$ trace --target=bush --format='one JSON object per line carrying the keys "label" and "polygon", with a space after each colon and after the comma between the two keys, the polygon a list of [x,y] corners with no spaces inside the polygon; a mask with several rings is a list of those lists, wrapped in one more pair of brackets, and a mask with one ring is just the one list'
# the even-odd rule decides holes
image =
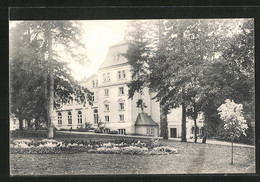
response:
{"label": "bush", "polygon": [[83,132],[88,132],[90,130],[86,128],[77,128],[76,131]]}
{"label": "bush", "polygon": [[94,128],[90,127],[92,126],[92,124],[88,122],[86,122],[85,125],[85,129],[88,131]]}
{"label": "bush", "polygon": [[110,134],[118,134],[118,131],[114,130],[111,130],[107,133]]}
{"label": "bush", "polygon": [[110,129],[109,128],[105,128],[103,129],[104,133],[109,133],[110,131]]}
{"label": "bush", "polygon": [[62,128],[58,131],[70,131],[70,129],[66,129]]}
{"label": "bush", "polygon": [[94,131],[96,133],[103,133],[103,131],[99,128],[95,128]]}

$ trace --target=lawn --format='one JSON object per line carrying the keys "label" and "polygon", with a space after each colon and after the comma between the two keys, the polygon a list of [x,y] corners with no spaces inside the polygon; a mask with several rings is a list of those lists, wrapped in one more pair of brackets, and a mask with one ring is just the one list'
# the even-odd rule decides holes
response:
{"label": "lawn", "polygon": [[[221,145],[185,143],[169,140],[160,140],[159,142],[165,145],[172,146],[178,150],[178,154],[162,155],[141,155],[111,154],[84,153],[64,154],[10,154],[10,171],[11,175],[83,175],[106,174],[187,174],[191,173],[195,174],[200,173],[255,173],[255,148],[235,147],[234,150],[234,165],[230,165],[231,150],[230,146],[221,146]],[[73,140],[110,140],[124,137],[112,136],[114,135],[108,136],[72,134],[57,133],[55,140],[75,139]],[[35,133],[31,133],[26,136],[18,134],[10,136],[12,139],[21,138],[34,138],[32,139],[44,138],[44,134]],[[151,139],[141,139],[139,140],[146,141]]]}

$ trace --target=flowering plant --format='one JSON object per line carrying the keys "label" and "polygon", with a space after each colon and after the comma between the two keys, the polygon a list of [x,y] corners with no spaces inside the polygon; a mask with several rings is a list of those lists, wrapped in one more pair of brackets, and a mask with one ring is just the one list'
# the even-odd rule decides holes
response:
{"label": "flowering plant", "polygon": [[50,154],[55,153],[67,153],[84,152],[93,153],[116,154],[130,154],[134,155],[149,154],[158,155],[165,154],[169,154],[176,153],[177,150],[167,146],[163,146],[152,148],[148,148],[146,143],[139,141],[135,141],[129,142],[131,141],[109,142],[104,143],[93,141],[87,142],[70,140],[72,141],[60,141],[44,139],[40,141],[28,140],[17,140],[11,141],[10,148],[12,153],[26,153],[41,154],[46,153]]}
{"label": "flowering plant", "polygon": [[234,102],[227,99],[224,104],[221,105],[218,109],[221,120],[224,122],[224,129],[232,140],[234,140],[235,137],[238,137],[242,134],[246,136],[245,130],[248,129],[248,126],[245,119],[244,118],[243,113],[242,115],[243,105],[241,104],[237,104]]}

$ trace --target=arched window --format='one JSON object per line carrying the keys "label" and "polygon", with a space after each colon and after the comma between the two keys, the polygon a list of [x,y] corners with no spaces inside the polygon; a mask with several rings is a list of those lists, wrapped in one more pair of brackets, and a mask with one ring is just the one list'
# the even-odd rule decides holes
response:
{"label": "arched window", "polygon": [[68,124],[71,125],[72,123],[72,114],[69,110],[68,115]]}
{"label": "arched window", "polygon": [[82,124],[82,112],[80,111],[78,111],[78,124]]}
{"label": "arched window", "polygon": [[58,114],[58,125],[62,125],[62,115],[59,111]]}
{"label": "arched window", "polygon": [[96,109],[94,109],[94,124],[97,124],[98,122],[98,110]]}

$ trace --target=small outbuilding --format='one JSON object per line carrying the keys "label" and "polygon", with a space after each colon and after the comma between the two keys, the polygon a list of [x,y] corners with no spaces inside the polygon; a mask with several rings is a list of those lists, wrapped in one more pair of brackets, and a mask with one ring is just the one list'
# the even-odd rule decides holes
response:
{"label": "small outbuilding", "polygon": [[138,114],[134,127],[135,125],[135,134],[139,135],[143,135],[150,136],[158,137],[159,133],[159,125],[146,113],[143,112]]}

